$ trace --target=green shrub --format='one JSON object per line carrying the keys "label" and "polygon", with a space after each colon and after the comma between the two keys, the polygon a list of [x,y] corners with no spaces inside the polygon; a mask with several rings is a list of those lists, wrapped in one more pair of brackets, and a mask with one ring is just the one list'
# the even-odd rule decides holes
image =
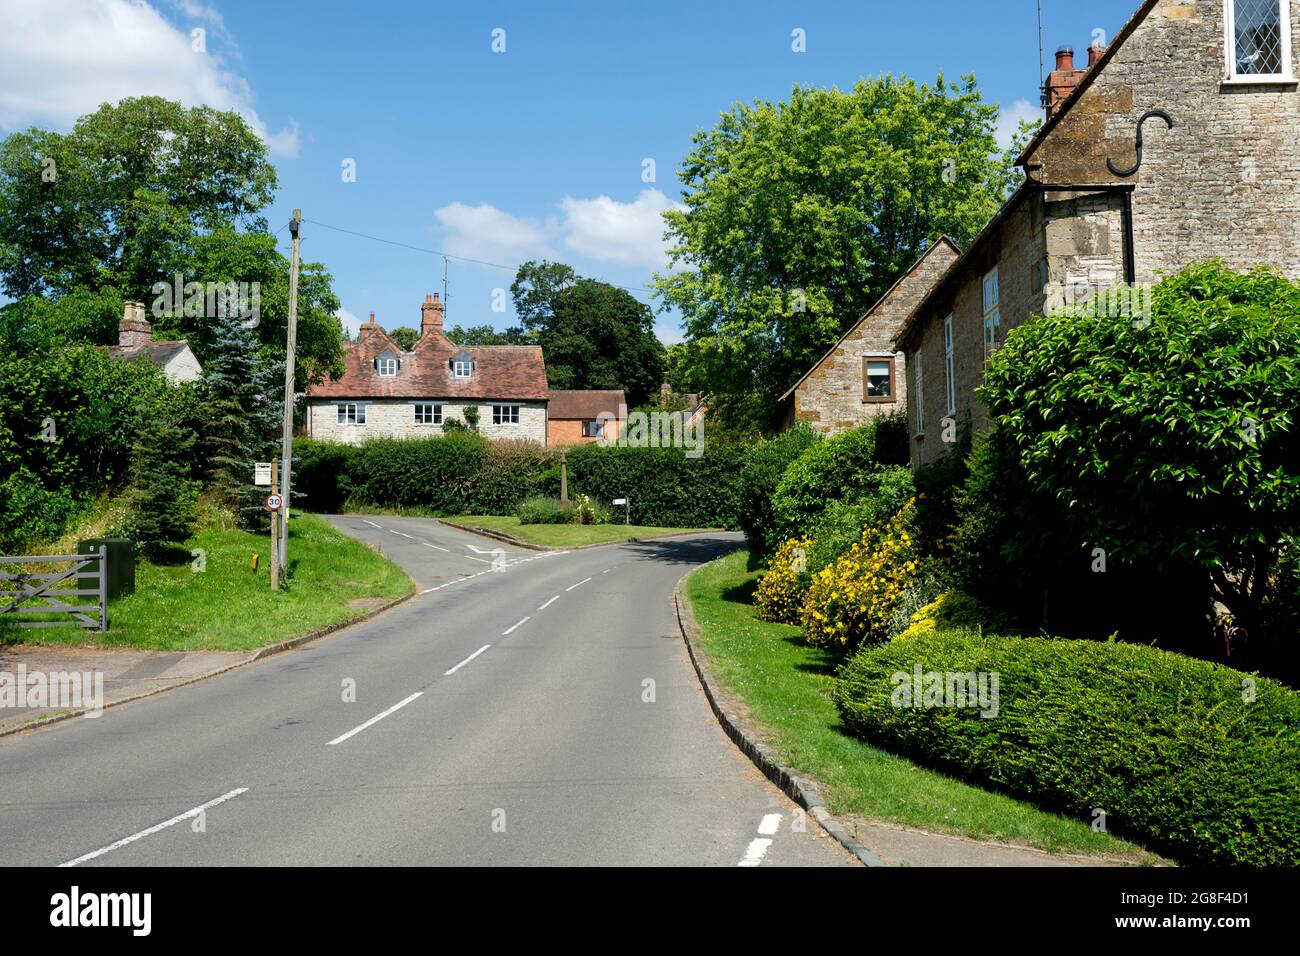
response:
{"label": "green shrub", "polygon": [[542,496],[552,496],[558,492],[558,479],[552,484],[548,479],[548,468],[556,456],[538,443],[525,440],[489,441],[484,451],[481,467],[466,487],[466,499],[462,507],[464,512],[469,514],[506,515],[515,514],[523,500]]}
{"label": "green shrub", "polygon": [[688,458],[680,448],[644,448],[591,444],[573,447],[567,450],[570,495],[586,494],[603,503],[622,496],[630,499],[630,524],[679,528],[737,528],[738,480],[743,450],[710,443],[699,458]]}
{"label": "green shrub", "polygon": [[562,508],[558,500],[546,497],[533,497],[520,503],[517,510],[517,514],[522,524],[560,524],[569,523],[572,519],[568,509]]}
{"label": "green shrub", "polygon": [[159,401],[143,418],[135,433],[135,453],[128,496],[130,525],[142,553],[156,560],[191,536],[197,517],[196,501],[200,483],[190,478],[192,458],[197,435],[179,421],[178,410],[171,408],[166,401]]}
{"label": "green shrub", "polygon": [[768,441],[759,441],[749,447],[739,476],[737,502],[737,518],[740,529],[744,532],[751,554],[761,562],[779,542],[774,529],[776,521],[772,503],[772,497],[786,470],[806,449],[822,440],[806,423],[801,423]]}
{"label": "green shrub", "polygon": [[309,438],[295,438],[293,446],[295,460],[292,480],[293,508],[320,513],[339,513],[353,492],[352,475],[352,460],[355,454],[355,446]]}
{"label": "green shrub", "polygon": [[872,493],[882,466],[878,457],[877,434],[878,422],[838,434],[824,442],[810,446],[786,469],[772,497],[775,531],[781,540],[811,535],[822,513],[831,501],[853,498],[860,492]]}
{"label": "green shrub", "polygon": [[[869,741],[918,758],[975,781],[1033,799],[1054,810],[1091,822],[1097,809],[1104,811],[1108,828],[1195,864],[1300,865],[1300,695],[1277,683],[1219,665],[1143,646],[1120,643],[980,636],[970,632],[946,631],[894,642],[860,652],[845,667],[833,695],[846,726]],[[974,708],[905,705],[915,666],[925,673],[998,674],[996,716],[984,717]]]}
{"label": "green shrub", "polygon": [[352,463],[354,494],[360,501],[379,506],[398,507],[420,507],[444,514],[465,514],[474,480],[482,471],[487,455],[488,442],[478,434],[454,433],[437,437],[404,439],[390,438],[371,438],[357,447]]}
{"label": "green shrub", "polygon": [[891,466],[872,476],[871,488],[859,492],[851,499],[830,502],[817,521],[812,533],[813,542],[809,549],[807,559],[807,572],[812,575],[828,566],[861,540],[863,530],[869,527],[888,523],[915,494],[910,470],[903,467]]}
{"label": "green shrub", "polygon": [[611,511],[607,506],[585,494],[580,494],[573,501],[569,513],[573,523],[588,525],[609,524],[611,519]]}
{"label": "green shrub", "polygon": [[59,536],[68,521],[85,507],[84,501],[73,497],[62,489],[46,489],[38,476],[23,467],[0,481],[0,552],[11,555],[21,553],[31,543],[47,541]]}
{"label": "green shrub", "polygon": [[811,539],[792,539],[783,543],[773,556],[767,569],[760,578],[754,596],[755,616],[762,621],[794,625],[800,624],[802,609],[807,590],[807,552],[812,543]]}

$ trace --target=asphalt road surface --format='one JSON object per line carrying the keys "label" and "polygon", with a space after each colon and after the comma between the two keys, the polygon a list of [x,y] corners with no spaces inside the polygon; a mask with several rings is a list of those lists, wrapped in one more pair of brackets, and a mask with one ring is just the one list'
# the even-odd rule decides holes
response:
{"label": "asphalt road surface", "polygon": [[691,568],[738,545],[735,535],[711,535],[556,553],[499,548],[488,540],[428,520],[346,516],[331,519],[341,530],[376,545],[411,574],[422,590],[416,598],[371,620],[310,645],[162,695],[107,710],[98,720],[75,719],[0,740],[0,865],[855,865],[855,861],[752,767],[725,736],[708,707],[681,640],[671,605],[672,587]]}

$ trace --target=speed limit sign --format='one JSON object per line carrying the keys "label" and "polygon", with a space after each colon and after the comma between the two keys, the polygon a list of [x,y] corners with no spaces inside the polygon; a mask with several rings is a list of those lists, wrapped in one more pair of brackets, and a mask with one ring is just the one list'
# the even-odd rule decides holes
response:
{"label": "speed limit sign", "polygon": [[272,493],[268,495],[265,501],[265,509],[271,512],[278,511],[282,506],[282,495]]}

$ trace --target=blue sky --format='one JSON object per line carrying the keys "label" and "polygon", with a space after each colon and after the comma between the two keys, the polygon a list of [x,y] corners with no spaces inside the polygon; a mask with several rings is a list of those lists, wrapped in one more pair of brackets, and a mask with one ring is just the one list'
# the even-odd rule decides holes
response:
{"label": "blue sky", "polygon": [[[796,84],[849,86],[859,77],[891,72],[925,80],[974,72],[987,99],[1002,105],[1008,122],[1036,111],[1039,59],[1035,0],[807,3],[746,2],[560,3],[315,2],[300,4],[243,0],[4,0],[0,34],[0,134],[32,123],[63,129],[102,99],[149,92],[241,111],[265,136],[280,174],[280,194],[267,215],[275,229],[299,206],[304,218],[405,243],[510,266],[539,255],[563,259],[585,274],[640,290],[662,259],[657,213],[681,195],[674,171],[693,134],[738,100],[781,99]],[[308,221],[303,228],[303,256],[329,266],[349,324],[371,312],[388,328],[417,324],[424,293],[442,290],[442,258],[333,231]],[[1073,45],[1080,61],[1096,29],[1109,40],[1136,8],[1138,0],[1043,0],[1046,61],[1059,44]],[[514,314],[493,310],[495,289],[508,289],[514,271],[452,260],[448,323],[510,325]],[[669,342],[679,338],[675,316],[659,316],[660,336]],[[791,50],[794,29],[806,31],[806,53]],[[343,162],[355,160],[355,182],[344,182]],[[504,52],[493,52],[494,30],[504,30]],[[655,182],[643,182],[646,159],[654,160]],[[203,51],[194,52],[194,29],[202,29]]]}

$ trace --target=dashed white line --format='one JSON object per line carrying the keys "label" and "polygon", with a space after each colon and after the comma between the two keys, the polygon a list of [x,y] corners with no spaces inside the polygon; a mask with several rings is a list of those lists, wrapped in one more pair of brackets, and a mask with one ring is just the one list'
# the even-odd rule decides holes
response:
{"label": "dashed white line", "polygon": [[467,664],[490,648],[491,644],[485,644],[471,655],[450,669],[444,672],[444,676],[449,676],[453,674],[462,667]]}
{"label": "dashed white line", "polygon": [[592,577],[589,577],[565,589],[567,593],[567,591],[571,591],[576,588],[592,580]]}
{"label": "dashed white line", "polygon": [[382,526],[367,519],[362,519],[364,523],[365,523],[383,531]]}
{"label": "dashed white line", "polygon": [[544,610],[547,607],[559,599],[560,595],[556,595],[537,608],[538,611]]}
{"label": "dashed white line", "polygon": [[152,835],[183,821],[198,816],[207,810],[247,792],[248,788],[238,788],[161,823],[114,842],[104,847],[83,855],[60,865],[62,867],[71,867],[98,857],[148,836]]}
{"label": "dashed white line", "polygon": [[327,746],[337,745],[347,740],[403,707],[422,695],[423,692],[416,692],[350,731],[328,742]]}
{"label": "dashed white line", "polygon": [[773,841],[766,838],[755,838],[747,847],[745,855],[737,865],[741,867],[756,867],[760,865]]}
{"label": "dashed white line", "polygon": [[767,836],[775,835],[779,829],[782,817],[781,813],[772,813],[764,816],[758,828],[758,833]]}
{"label": "dashed white line", "polygon": [[503,632],[502,636],[506,636],[510,634],[519,627],[530,619],[530,617],[526,616]]}
{"label": "dashed white line", "polygon": [[479,558],[472,555],[465,555],[466,558],[484,563],[492,564],[492,561],[488,559]]}
{"label": "dashed white line", "polygon": [[413,539],[413,536],[393,529],[389,529],[391,533],[410,539]]}
{"label": "dashed white line", "polygon": [[604,574],[611,573],[609,572],[613,569],[612,568],[608,568],[603,570],[601,573]]}
{"label": "dashed white line", "polygon": [[423,546],[449,553],[451,549],[449,549],[436,545],[426,542],[420,542]]}

